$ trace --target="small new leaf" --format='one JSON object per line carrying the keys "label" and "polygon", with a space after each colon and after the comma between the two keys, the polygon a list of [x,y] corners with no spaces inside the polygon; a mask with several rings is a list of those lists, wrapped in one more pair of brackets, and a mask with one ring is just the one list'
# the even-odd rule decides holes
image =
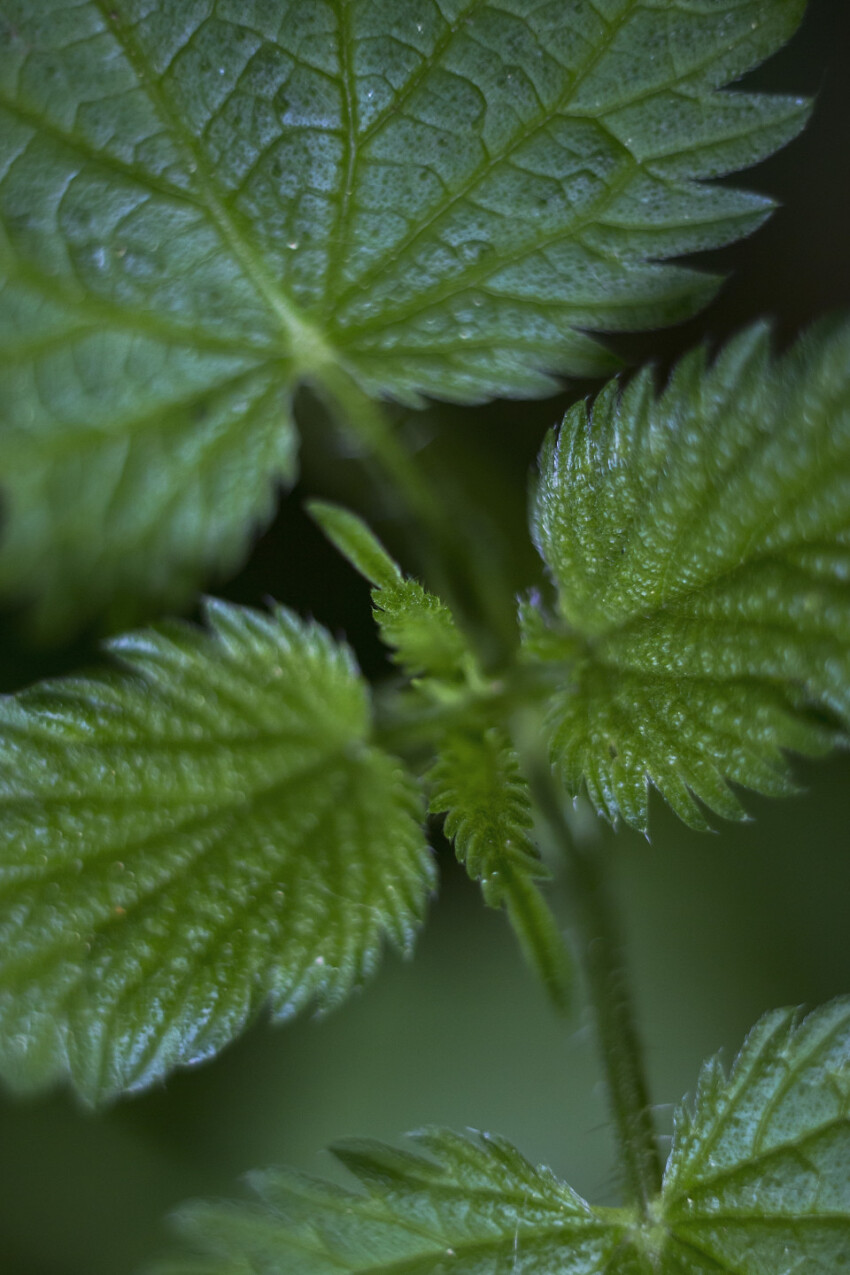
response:
{"label": "small new leaf", "polygon": [[610,358],[587,332],[653,326],[688,315],[713,293],[715,279],[664,260],[739,238],[766,218],[771,201],[702,180],[750,165],[797,134],[808,110],[801,100],[720,90],[791,37],[805,0],[668,0],[631,0],[489,3],[485,0],[283,0],[277,4],[130,0],[5,0],[0,15],[0,463],[9,518],[0,564],[0,589],[31,598],[42,631],[73,627],[105,609],[183,600],[212,568],[233,566],[244,553],[252,528],[270,514],[275,485],[294,476],[290,402],[298,382],[353,376],[365,392],[417,403],[427,394],[459,402],[549,393],[553,372],[586,374],[610,367]]}
{"label": "small new leaf", "polygon": [[416,581],[405,576],[362,519],[352,512],[328,502],[314,501],[307,507],[329,539],[363,576],[373,584],[374,616],[383,639],[393,650],[396,662],[413,678],[427,677],[450,683],[464,680],[474,672],[475,659],[448,607]]}
{"label": "small new leaf", "polygon": [[[817,755],[835,739],[834,727],[850,725],[850,327],[816,330],[780,359],[771,358],[767,331],[758,326],[731,342],[710,367],[701,349],[683,359],[662,394],[655,394],[651,370],[640,374],[623,389],[611,382],[591,407],[575,406],[545,445],[532,516],[533,535],[557,587],[559,610],[573,633],[563,641],[563,656],[572,669],[551,708],[552,758],[572,793],[584,786],[598,811],[646,830],[648,785],[653,783],[687,823],[706,826],[696,798],[721,815],[734,818],[744,813],[727,780],[776,795],[793,787],[783,749]],[[541,620],[525,626],[539,648]]]}
{"label": "small new leaf", "polygon": [[427,781],[432,787],[430,808],[433,813],[446,813],[445,833],[453,842],[459,860],[463,863],[472,879],[480,880],[486,903],[496,907],[502,903],[505,881],[502,870],[534,879],[546,879],[549,875],[529,834],[533,824],[532,807],[527,785],[520,772],[518,760],[506,737],[499,730],[492,729],[480,736],[454,735],[441,747],[438,759],[428,774]]}
{"label": "small new leaf", "polygon": [[742,1275],[793,1272],[809,1275],[833,1275],[850,1267],[850,999],[844,997],[804,1017],[789,1009],[766,1015],[751,1032],[728,1077],[717,1057],[704,1065],[694,1105],[677,1111],[674,1139],[663,1186],[661,1216],[670,1234],[668,1263],[671,1272],[728,1272]]}
{"label": "small new leaf", "polygon": [[432,1158],[419,1157],[371,1142],[347,1143],[334,1148],[335,1154],[353,1174],[363,1190],[356,1192],[290,1173],[272,1172],[253,1175],[252,1184],[261,1200],[253,1206],[191,1204],[177,1217],[177,1224],[194,1255],[159,1263],[152,1275],[239,1275],[256,1271],[298,1271],[300,1275],[376,1275],[388,1269],[414,1271],[419,1275],[491,1275],[521,1269],[564,1275],[602,1275],[625,1232],[624,1224],[596,1213],[546,1169],[534,1169],[513,1147],[498,1138],[482,1135],[474,1140],[444,1131],[428,1131],[414,1136]]}
{"label": "small new leaf", "polygon": [[556,923],[535,882],[549,876],[529,835],[533,820],[529,789],[521,774],[518,760],[505,735],[493,728],[481,735],[454,734],[443,745],[425,781],[431,785],[430,809],[434,813],[446,813],[444,829],[471,878],[480,880],[485,901],[492,907],[504,906],[530,966],[537,972],[555,1004],[562,1010],[569,1004],[572,980],[569,956]]}
{"label": "small new leaf", "polygon": [[433,880],[418,787],[397,761],[371,745],[368,695],[350,654],[323,630],[278,607],[269,615],[219,603],[207,604],[208,633],[180,624],[118,639],[109,646],[122,668],[95,678],[56,681],[0,704],[0,758],[3,764],[0,887],[0,1071],[16,1088],[38,1087],[66,1073],[91,1104],[149,1084],[175,1066],[196,1063],[224,1047],[264,1005],[281,1021],[310,1001],[329,1008],[375,968],[384,938],[409,949]]}

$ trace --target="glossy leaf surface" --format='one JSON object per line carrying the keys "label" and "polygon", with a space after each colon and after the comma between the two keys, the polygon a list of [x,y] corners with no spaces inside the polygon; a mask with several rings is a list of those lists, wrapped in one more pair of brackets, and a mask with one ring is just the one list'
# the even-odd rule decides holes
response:
{"label": "glossy leaf surface", "polygon": [[[728,344],[710,367],[702,349],[685,357],[660,395],[648,370],[622,388],[614,381],[592,405],[573,408],[545,447],[532,517],[534,536],[556,586],[564,630],[560,651],[570,670],[551,708],[552,758],[573,793],[584,785],[598,811],[646,829],[648,784],[654,784],[687,823],[705,826],[696,798],[727,818],[744,813],[727,781],[776,795],[792,788],[782,749],[821,753],[834,737],[828,726],[850,727],[850,326],[815,330],[782,358],[772,358],[767,331],[757,327]],[[542,652],[539,618],[526,608],[525,625],[535,649]],[[558,641],[550,637],[546,659],[558,654]]]}
{"label": "glossy leaf surface", "polygon": [[717,1057],[704,1066],[693,1108],[680,1108],[662,1195],[664,1220],[682,1246],[672,1270],[737,1272],[741,1275],[769,1275],[784,1271],[820,1275],[834,1275],[850,1264],[850,999],[837,1000],[804,1018],[790,1009],[766,1015],[751,1033],[728,1076]]}
{"label": "glossy leaf surface", "polygon": [[215,602],[208,606],[209,633],[178,625],[120,638],[109,647],[121,666],[116,672],[44,685],[5,701],[0,709],[0,756],[3,762],[0,887],[0,1070],[15,1087],[32,1088],[67,1073],[89,1103],[147,1085],[173,1067],[195,1063],[220,1050],[266,1005],[275,1019],[285,1019],[309,1002],[331,1007],[375,968],[384,939],[409,950],[433,879],[418,788],[399,763],[371,745],[368,697],[350,654],[319,627],[278,608],[268,615]]}

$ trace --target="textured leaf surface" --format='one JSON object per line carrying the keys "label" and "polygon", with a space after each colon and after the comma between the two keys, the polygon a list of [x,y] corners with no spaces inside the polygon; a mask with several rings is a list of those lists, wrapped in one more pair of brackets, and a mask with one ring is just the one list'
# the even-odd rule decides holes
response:
{"label": "textured leaf surface", "polygon": [[545,1170],[535,1169],[508,1144],[483,1134],[476,1142],[442,1130],[416,1135],[433,1160],[400,1152],[375,1143],[342,1144],[335,1152],[366,1190],[364,1195],[291,1174],[271,1173],[254,1176],[253,1184],[262,1200],[255,1208],[201,1204],[188,1207],[179,1219],[180,1228],[198,1255],[158,1265],[155,1275],[243,1275],[289,1269],[309,1275],[330,1275],[340,1271],[366,1273],[394,1270],[433,1275],[450,1270],[460,1275],[506,1275],[510,1271],[561,1272],[565,1275],[591,1275],[605,1271],[625,1228],[596,1216],[587,1204]]}
{"label": "textured leaf surface", "polygon": [[[545,448],[533,513],[533,533],[557,587],[561,615],[571,629],[560,649],[573,668],[552,708],[553,758],[572,792],[584,785],[598,810],[646,828],[648,782],[655,785],[685,820],[700,827],[705,822],[693,796],[724,816],[737,817],[742,810],[726,779],[772,794],[791,787],[782,748],[817,754],[833,736],[810,710],[850,724],[850,326],[813,332],[780,360],[771,358],[766,330],[757,327],[732,342],[709,368],[703,350],[684,358],[660,397],[647,370],[622,390],[612,382],[592,406],[572,409]],[[540,651],[540,621],[530,624],[525,624]]]}
{"label": "textured leaf surface", "polygon": [[680,1109],[662,1194],[664,1223],[680,1243],[671,1243],[670,1271],[734,1272],[738,1275],[834,1275],[850,1266],[850,999],[830,1003],[801,1020],[795,1011],[785,1010],[766,1015],[750,1034],[728,1077],[717,1058],[705,1064],[693,1109]]}
{"label": "textured leaf surface", "polygon": [[801,1019],[792,1009],[766,1015],[750,1034],[728,1077],[717,1058],[704,1065],[694,1106],[680,1108],[662,1190],[643,1224],[629,1210],[593,1209],[545,1169],[534,1169],[505,1141],[481,1134],[476,1141],[440,1130],[417,1135],[433,1159],[426,1160],[372,1143],[344,1144],[335,1152],[365,1190],[358,1194],[293,1174],[272,1172],[252,1177],[259,1201],[252,1206],[191,1204],[177,1220],[192,1254],[157,1266],[155,1275],[255,1275],[292,1270],[314,1275],[408,1271],[423,1275],[513,1275],[520,1271],[547,1275],[835,1275],[850,1263],[850,1001],[845,997]]}
{"label": "textured leaf surface", "polygon": [[564,1009],[569,1002],[572,981],[569,957],[556,923],[537,887],[537,881],[549,875],[531,838],[533,815],[529,790],[509,741],[500,730],[492,729],[482,734],[454,734],[446,740],[425,780],[431,785],[430,811],[446,814],[444,829],[471,878],[479,880],[486,903],[494,907],[504,906],[526,956],[558,1006]]}
{"label": "textured leaf surface", "polygon": [[[361,518],[344,508],[325,502],[313,501],[308,508],[337,548],[373,586],[372,597],[375,605],[373,613],[383,640],[393,649],[393,658],[411,677],[453,682],[463,681],[474,674],[474,656],[446,604],[415,580],[405,576]],[[426,682],[424,690],[437,691],[433,685]]]}
{"label": "textured leaf surface", "polygon": [[459,401],[548,392],[548,373],[598,371],[607,358],[585,331],[657,325],[690,312],[712,293],[712,279],[661,260],[736,239],[764,219],[769,201],[699,181],[751,164],[798,132],[807,108],[799,100],[717,91],[780,46],[800,20],[804,0],[629,0],[487,3],[483,0],[249,0],[6,0],[0,21],[0,457],[11,519],[0,567],[0,585],[41,597],[39,621],[46,630],[141,595],[176,600],[211,566],[239,558],[250,527],[268,513],[274,481],[292,476],[291,390],[298,379],[341,364],[367,389],[416,403],[423,392]]}
{"label": "textured leaf surface", "polygon": [[529,835],[533,820],[529,790],[520,773],[518,759],[501,731],[492,730],[481,736],[453,735],[446,743],[428,777],[433,789],[430,804],[434,813],[448,812],[445,822],[445,834],[453,840],[457,855],[473,879],[480,879],[487,902],[496,905],[501,902],[504,885],[501,869],[533,878],[549,876]]}
{"label": "textured leaf surface", "polygon": [[0,870],[0,1070],[15,1086],[32,1087],[67,1072],[89,1102],[148,1084],[174,1065],[196,1063],[226,1045],[263,1004],[282,1020],[311,1000],[330,1007],[375,967],[384,937],[408,949],[433,878],[417,787],[395,760],[371,746],[368,699],[350,654],[321,629],[280,608],[268,615],[212,602],[208,609],[210,634],[179,625],[118,639],[110,647],[125,669],[103,677],[55,682],[5,701],[0,712],[2,866]]}

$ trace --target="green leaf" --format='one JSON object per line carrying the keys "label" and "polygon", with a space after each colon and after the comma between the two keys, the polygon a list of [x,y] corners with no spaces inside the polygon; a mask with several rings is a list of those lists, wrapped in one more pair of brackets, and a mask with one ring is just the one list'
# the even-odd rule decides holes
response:
{"label": "green leaf", "polygon": [[174,605],[212,568],[231,568],[245,552],[251,529],[269,515],[273,485],[293,478],[290,401],[298,381],[354,377],[361,390],[419,404],[423,393],[458,401],[548,393],[556,386],[549,373],[596,373],[611,360],[588,332],[659,325],[689,314],[712,294],[715,279],[663,260],[727,242],[753,230],[768,213],[771,201],[703,181],[756,162],[797,133],[808,109],[799,99],[717,91],[780,47],[800,20],[805,0],[669,0],[562,1],[296,0],[186,4],[184,0],[6,0],[0,20],[0,457],[10,522],[0,563],[0,588],[32,598],[43,632],[80,623],[112,603],[118,612],[158,598]]}
{"label": "green leaf", "polygon": [[[331,541],[362,575],[373,584],[374,616],[383,639],[394,651],[394,659],[413,679],[425,677],[451,683],[463,682],[475,677],[475,658],[446,604],[416,581],[405,576],[362,519],[350,511],[328,502],[312,501],[307,508]],[[430,679],[425,689],[438,693]]]}
{"label": "green leaf", "polygon": [[341,506],[325,501],[314,500],[307,503],[307,510],[341,554],[378,590],[396,588],[404,579],[401,570],[362,518]]}
{"label": "green leaf", "polygon": [[[532,516],[534,538],[557,586],[559,609],[573,633],[563,639],[564,686],[551,705],[552,758],[572,793],[584,786],[598,811],[646,829],[648,784],[653,783],[687,823],[705,826],[696,798],[725,817],[740,817],[742,810],[727,781],[776,795],[792,788],[783,748],[817,755],[835,738],[829,723],[850,724],[850,325],[815,330],[781,359],[771,359],[767,331],[757,326],[730,343],[709,368],[704,349],[683,359],[662,394],[656,395],[651,371],[642,372],[624,388],[611,382],[591,407],[575,406],[545,445]],[[540,650],[540,619],[528,625],[536,649]]]}
{"label": "green leaf", "polygon": [[444,830],[471,878],[480,881],[486,903],[493,907],[504,906],[529,964],[539,976],[556,1006],[563,1010],[570,1004],[572,984],[571,964],[560,931],[535,882],[549,875],[529,834],[533,821],[530,795],[511,744],[500,730],[494,729],[475,735],[455,733],[441,746],[437,760],[425,778],[431,786],[430,810],[434,813],[446,812]]}
{"label": "green leaf", "polygon": [[592,1208],[545,1169],[534,1169],[509,1143],[484,1134],[474,1141],[442,1130],[414,1135],[433,1159],[425,1159],[369,1142],[341,1144],[334,1152],[359,1181],[360,1194],[285,1171],[252,1175],[259,1202],[248,1206],[195,1203],[184,1208],[176,1220],[192,1255],[159,1264],[155,1275],[229,1275],[296,1270],[304,1275],[373,1274],[391,1269],[425,1275],[514,1275],[518,1270],[553,1275],[834,1275],[850,1261],[850,999],[845,997],[801,1019],[793,1009],[766,1015],[750,1034],[728,1077],[717,1058],[704,1066],[694,1107],[679,1109],[661,1196],[651,1202],[645,1222],[627,1209]]}
{"label": "green leaf", "polygon": [[535,879],[546,879],[549,875],[529,834],[533,824],[532,806],[527,784],[521,775],[518,760],[507,739],[500,730],[492,729],[482,735],[471,736],[458,733],[448,738],[427,778],[432,788],[430,808],[433,813],[447,812],[445,834],[453,841],[459,861],[463,863],[472,879],[479,880],[487,903],[495,907],[502,903],[505,885],[501,870]]}
{"label": "green leaf", "polygon": [[704,1066],[693,1107],[677,1111],[675,1134],[662,1192],[662,1221],[671,1233],[669,1264],[663,1270],[703,1273],[722,1271],[743,1275],[776,1275],[785,1271],[811,1275],[832,1275],[850,1266],[850,999],[844,997],[802,1018],[795,1010],[782,1010],[765,1016],[751,1032],[728,1077],[717,1057]]}
{"label": "green leaf", "polygon": [[601,1217],[547,1170],[533,1168],[515,1149],[500,1139],[481,1134],[475,1141],[442,1130],[413,1135],[434,1159],[426,1159],[370,1142],[341,1144],[334,1153],[356,1177],[363,1191],[355,1192],[291,1173],[273,1172],[251,1176],[261,1202],[253,1206],[191,1204],[177,1217],[179,1228],[196,1255],[158,1264],[155,1275],[245,1275],[249,1273],[296,1270],[302,1275],[375,1274],[389,1269],[425,1275],[497,1275],[520,1270],[585,1275],[604,1272],[624,1233],[624,1225]]}
{"label": "green leaf", "polygon": [[280,1021],[310,1002],[332,1007],[376,967],[383,938],[409,950],[433,879],[418,788],[397,761],[371,746],[368,697],[348,649],[334,643],[324,629],[277,607],[270,615],[211,601],[206,608],[210,633],[179,624],[115,640],[109,647],[122,668],[95,678],[56,681],[4,701],[0,712],[0,756],[3,762],[0,888],[0,1071],[16,1087],[31,1088],[67,1073],[88,1103],[148,1085],[171,1068],[204,1060],[230,1042],[264,1005]]}

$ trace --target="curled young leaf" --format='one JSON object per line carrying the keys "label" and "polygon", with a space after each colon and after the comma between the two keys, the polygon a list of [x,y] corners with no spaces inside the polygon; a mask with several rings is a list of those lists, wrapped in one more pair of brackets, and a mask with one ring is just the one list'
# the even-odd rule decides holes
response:
{"label": "curled young leaf", "polygon": [[372,585],[373,614],[383,640],[393,650],[393,658],[413,679],[421,679],[426,690],[435,690],[435,682],[457,683],[466,681],[476,667],[474,654],[446,604],[414,579],[405,576],[362,519],[347,509],[327,502],[312,501],[308,510],[335,546]]}
{"label": "curled young leaf", "polygon": [[529,790],[510,742],[500,729],[494,728],[482,733],[468,734],[457,731],[446,738],[425,780],[431,786],[430,808],[433,813],[446,813],[444,831],[471,878],[480,881],[484,899],[492,907],[504,907],[530,967],[536,972],[556,1007],[562,1011],[571,1003],[572,965],[562,934],[538,887],[549,874],[532,839],[533,811]]}

